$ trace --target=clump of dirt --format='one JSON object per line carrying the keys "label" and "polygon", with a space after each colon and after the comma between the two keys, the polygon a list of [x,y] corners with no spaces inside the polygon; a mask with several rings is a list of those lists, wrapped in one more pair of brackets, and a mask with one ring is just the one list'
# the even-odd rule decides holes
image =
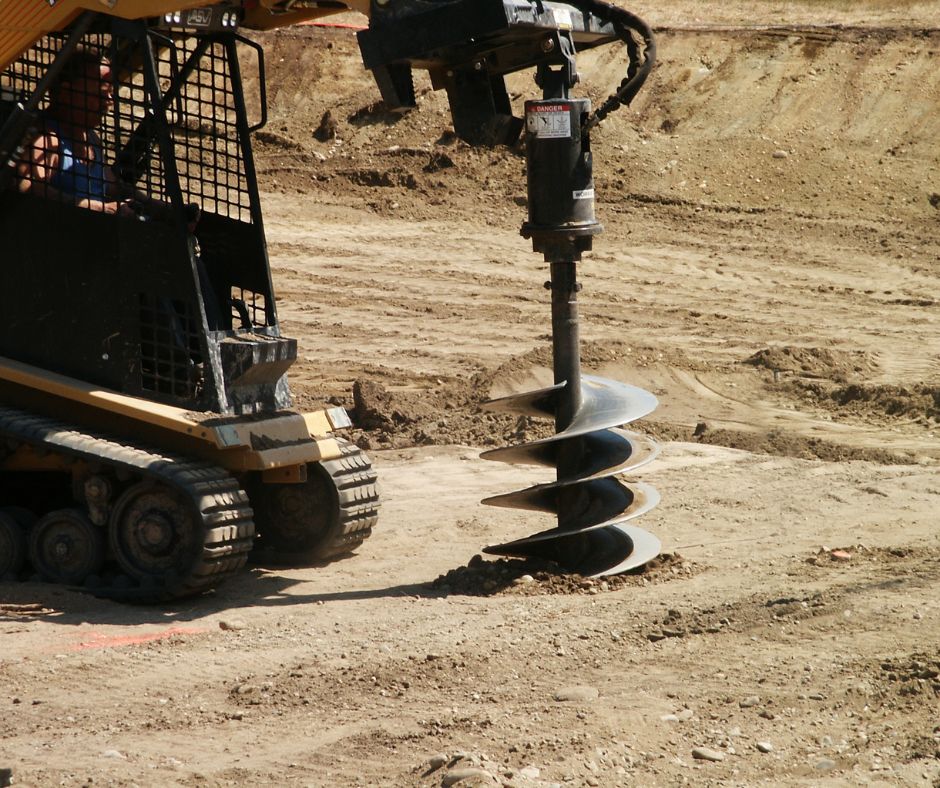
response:
{"label": "clump of dirt", "polygon": [[932,423],[940,423],[940,386],[923,384],[911,386],[852,384],[832,387],[824,384],[793,381],[788,387],[803,398],[810,400],[817,406],[869,420],[911,419],[928,426]]}
{"label": "clump of dirt", "polygon": [[680,638],[689,635],[714,634],[731,625],[731,620],[727,617],[712,609],[685,613],[671,608],[659,621],[655,622],[646,635],[647,640],[654,642],[670,638]]}
{"label": "clump of dirt", "polygon": [[877,370],[879,364],[868,354],[861,351],[843,351],[809,347],[781,346],[762,349],[747,359],[744,363],[779,372],[793,373],[802,376],[845,382],[859,375],[869,374]]}
{"label": "clump of dirt", "polygon": [[928,697],[940,696],[940,654],[931,654],[919,653],[901,659],[887,660],[880,665],[885,679],[893,684],[898,694],[904,696],[926,695]]}
{"label": "clump of dirt", "polygon": [[663,441],[695,442],[743,450],[758,454],[820,460],[831,462],[865,461],[888,465],[897,464],[913,464],[916,460],[906,455],[897,454],[886,450],[850,446],[780,430],[738,430],[722,428],[713,428],[703,422],[693,427],[645,420],[634,422],[635,428]]}
{"label": "clump of dirt", "polygon": [[439,412],[428,406],[426,398],[417,394],[392,394],[379,383],[368,380],[357,380],[353,386],[354,412],[356,421],[363,429],[370,430],[374,429],[388,431],[434,417]]}
{"label": "clump of dirt", "polygon": [[696,567],[677,553],[663,553],[651,562],[632,571],[602,578],[592,578],[565,571],[553,562],[539,559],[502,559],[489,561],[477,554],[465,566],[454,569],[435,579],[430,585],[432,589],[454,594],[473,596],[489,596],[501,594],[528,596],[551,594],[593,594],[618,590],[625,587],[666,581],[694,574]]}
{"label": "clump of dirt", "polygon": [[322,116],[320,122],[317,127],[313,132],[313,137],[320,142],[327,142],[336,138],[338,125],[330,110],[326,110]]}
{"label": "clump of dirt", "polygon": [[[352,417],[357,427],[351,431],[350,438],[361,448],[405,448],[422,445],[450,445],[497,446],[534,440],[554,434],[553,426],[550,420],[486,412],[482,406],[489,385],[484,375],[469,380],[427,381],[427,388],[393,391],[372,380],[359,380],[354,383]],[[342,399],[333,397],[334,404],[345,404]]]}
{"label": "clump of dirt", "polygon": [[[913,558],[933,563],[940,561],[940,551],[927,548],[903,547],[872,548],[859,544],[857,545],[833,548],[821,547],[812,555],[806,559],[806,563],[817,566],[831,566],[835,564],[856,564],[860,563],[883,564],[906,562]],[[861,490],[870,494],[883,494],[877,488],[867,487]]]}

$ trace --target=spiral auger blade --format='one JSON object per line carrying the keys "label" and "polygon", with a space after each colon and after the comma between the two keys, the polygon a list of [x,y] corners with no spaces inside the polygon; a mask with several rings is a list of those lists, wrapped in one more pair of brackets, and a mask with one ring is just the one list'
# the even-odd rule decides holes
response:
{"label": "spiral auger blade", "polygon": [[548,64],[540,65],[537,81],[544,91],[544,100],[526,102],[526,150],[529,216],[521,231],[550,265],[551,280],[545,286],[551,291],[554,386],[486,402],[490,410],[554,419],[557,434],[545,439],[483,452],[483,458],[514,464],[533,464],[557,468],[555,481],[484,499],[484,504],[544,512],[556,516],[556,526],[527,537],[483,549],[490,554],[550,559],[569,571],[588,576],[612,575],[642,566],[661,553],[660,539],[631,523],[660,502],[656,489],[640,481],[619,479],[653,460],[660,451],[654,441],[622,426],[651,413],[658,403],[652,394],[636,387],[595,376],[582,376],[580,365],[577,265],[602,229],[594,216],[594,192],[589,135],[590,101],[568,97],[568,89],[577,81],[572,52],[559,37],[557,71]]}
{"label": "spiral auger blade", "polygon": [[[569,425],[549,438],[483,452],[482,458],[513,464],[541,465],[558,468],[556,481],[485,499],[483,504],[545,512],[557,516],[556,527],[504,544],[486,547],[484,552],[499,555],[548,558],[570,571],[589,576],[601,576],[627,571],[649,562],[661,552],[661,543],[655,536],[629,523],[658,504],[660,496],[652,486],[638,481],[622,481],[614,476],[633,472],[657,457],[659,446],[646,436],[619,427],[652,412],[657,403],[655,397],[642,389],[599,377],[585,376],[580,381],[580,406]],[[485,406],[488,410],[554,418],[572,394],[567,380],[553,387],[490,401]]]}

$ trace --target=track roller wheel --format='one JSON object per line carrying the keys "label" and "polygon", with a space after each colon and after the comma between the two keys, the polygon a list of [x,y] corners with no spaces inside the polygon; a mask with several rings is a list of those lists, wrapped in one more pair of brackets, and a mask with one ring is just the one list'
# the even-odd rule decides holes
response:
{"label": "track roller wheel", "polygon": [[7,578],[15,578],[22,569],[25,563],[27,554],[26,532],[22,525],[9,509],[2,509],[0,513],[0,580]]}
{"label": "track roller wheel", "polygon": [[125,572],[144,586],[171,586],[191,573],[201,554],[205,538],[204,528],[185,499],[170,489],[146,480],[128,488],[117,501],[112,512],[109,529],[109,540],[115,559]]}
{"label": "track roller wheel", "polygon": [[68,585],[79,585],[89,576],[98,572],[103,564],[105,556],[105,546],[101,529],[93,524],[82,512],[76,509],[63,509],[50,512],[38,520],[29,531],[29,557],[35,571],[45,580]]}
{"label": "track roller wheel", "polygon": [[339,439],[343,455],[337,459],[308,464],[308,480],[300,484],[265,484],[257,481],[248,489],[259,537],[253,556],[255,562],[297,566],[320,562],[352,552],[369,536],[377,518],[379,498],[376,486],[376,475],[367,456],[355,445]]}

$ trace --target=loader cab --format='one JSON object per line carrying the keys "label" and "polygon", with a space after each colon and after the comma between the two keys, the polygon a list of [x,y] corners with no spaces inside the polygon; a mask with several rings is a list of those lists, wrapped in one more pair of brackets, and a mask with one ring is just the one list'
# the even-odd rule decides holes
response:
{"label": "loader cab", "polygon": [[[0,329],[0,355],[129,394],[197,410],[239,415],[289,407],[286,371],[296,357],[296,342],[280,337],[249,135],[263,120],[263,108],[252,108],[253,126],[241,87],[240,56],[264,71],[260,50],[234,33],[234,14],[228,11],[224,23],[210,18],[197,33],[168,19],[132,22],[101,16],[77,42],[67,32],[46,37],[0,74],[0,125],[12,106],[28,104],[51,68],[63,74],[39,98],[29,131],[19,140],[20,150],[0,192],[1,283],[6,297]],[[67,70],[76,57],[108,64],[108,81],[96,100],[85,85],[86,101],[104,103],[93,125],[94,107],[62,111],[63,89],[73,104],[81,101],[80,80]],[[54,180],[31,162],[39,140],[57,139],[54,159],[59,163]],[[90,126],[87,135],[75,130],[81,117]],[[70,182],[63,162],[74,168]]]}

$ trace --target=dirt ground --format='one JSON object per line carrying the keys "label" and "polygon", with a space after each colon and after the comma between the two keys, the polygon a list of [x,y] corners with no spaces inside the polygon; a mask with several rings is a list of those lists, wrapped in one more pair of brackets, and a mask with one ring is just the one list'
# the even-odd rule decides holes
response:
{"label": "dirt ground", "polygon": [[[896,785],[940,786],[940,46],[940,12],[934,3],[689,3],[672,0],[634,6],[659,29],[660,65],[634,106],[611,116],[593,136],[599,217],[607,229],[581,267],[584,368],[655,392],[661,407],[639,426],[663,441],[663,455],[641,475],[662,493],[662,504],[638,523],[661,537],[666,554],[645,572],[601,582],[560,577],[545,567],[471,559],[482,547],[548,527],[537,514],[479,506],[479,499],[548,479],[544,470],[482,462],[478,450],[547,434],[545,425],[480,412],[481,399],[550,381],[550,328],[545,267],[517,232],[526,214],[521,150],[474,150],[453,139],[445,98],[419,79],[420,111],[400,118],[384,111],[349,30],[306,28],[258,36],[268,51],[270,119],[257,150],[280,319],[302,349],[291,383],[300,407],[345,404],[358,422],[350,436],[369,451],[380,473],[384,503],[378,529],[354,556],[328,566],[301,570],[254,569],[210,595],[168,608],[129,608],[40,584],[0,584],[0,768],[12,768],[17,785],[344,786]],[[621,55],[607,50],[579,57],[585,92],[597,101],[620,81]],[[537,94],[528,75],[510,83],[514,102]]]}

